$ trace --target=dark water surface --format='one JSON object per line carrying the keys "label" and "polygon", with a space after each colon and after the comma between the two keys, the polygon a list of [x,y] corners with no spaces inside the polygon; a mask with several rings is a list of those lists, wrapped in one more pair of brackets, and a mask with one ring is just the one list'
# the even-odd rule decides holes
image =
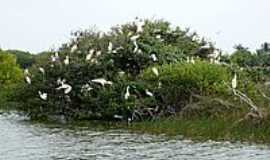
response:
{"label": "dark water surface", "polygon": [[48,127],[47,125],[37,124],[33,124],[14,114],[9,115],[0,115],[0,160],[66,160],[101,159],[99,160],[114,159],[118,160],[125,159],[133,160],[138,159],[157,159],[198,160],[252,160],[256,159],[261,160],[270,160],[270,147],[261,145],[255,145],[236,143],[222,142],[212,142],[212,141],[201,143],[194,142],[187,140],[174,140],[159,136],[154,136],[143,134],[138,134],[128,133],[127,131],[119,130],[98,131],[90,128],[80,128],[72,129],[64,127]]}

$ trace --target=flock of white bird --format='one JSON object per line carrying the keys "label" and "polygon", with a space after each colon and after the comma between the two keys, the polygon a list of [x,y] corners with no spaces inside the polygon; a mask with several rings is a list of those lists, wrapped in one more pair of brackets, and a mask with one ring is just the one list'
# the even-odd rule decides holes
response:
{"label": "flock of white bird", "polygon": [[[143,31],[143,27],[144,23],[143,21],[138,21],[136,22],[137,28],[137,30],[135,35],[131,36],[132,34],[127,35],[132,37],[130,37],[130,39],[134,46],[134,48],[133,52],[135,53],[139,51],[140,51],[137,41],[140,37],[140,33],[144,32]],[[65,94],[69,94],[72,90],[72,86],[65,81],[67,80],[59,78],[56,83],[60,87],[54,88],[57,90],[63,90],[64,95]],[[100,56],[102,53],[102,51],[96,51],[92,48],[87,55],[86,54],[85,60],[94,63],[98,62],[97,61],[96,57]],[[104,78],[99,78],[91,80],[91,82],[99,84],[103,87],[106,85],[113,85],[113,81],[109,81]],[[31,74],[30,74],[28,69],[25,69],[24,73],[26,82],[30,85],[32,83],[31,80]],[[46,101],[48,98],[48,94],[44,92],[38,90],[38,94],[41,99]],[[109,42],[108,47],[108,53],[117,53],[117,49],[113,49],[114,47],[112,42]],[[219,59],[217,55],[217,53],[210,58],[210,62],[213,63],[219,64]],[[127,86],[125,90],[124,98],[125,100],[129,99],[130,95],[130,86]],[[58,52],[54,52],[56,53],[50,57],[53,63],[60,60]],[[86,84],[82,86],[81,91],[90,91],[94,89],[88,84]],[[232,87],[234,90],[237,86],[237,78],[236,74],[235,74],[232,80]],[[190,63],[195,64],[195,61],[193,57],[187,57],[186,63]],[[78,50],[78,46],[76,44],[71,47],[70,52],[73,53],[77,51]],[[66,56],[63,62],[66,66],[70,64],[70,57]],[[157,68],[156,67],[152,67],[152,71],[155,76],[159,76],[159,72]],[[150,57],[154,63],[158,61],[156,54],[151,54]],[[145,89],[145,94],[148,96],[152,97],[155,95],[147,89]],[[44,68],[40,67],[39,66],[39,70],[42,74],[46,74]],[[157,35],[156,37],[157,39],[161,39],[161,35]],[[159,86],[160,88],[161,84],[159,81]]]}

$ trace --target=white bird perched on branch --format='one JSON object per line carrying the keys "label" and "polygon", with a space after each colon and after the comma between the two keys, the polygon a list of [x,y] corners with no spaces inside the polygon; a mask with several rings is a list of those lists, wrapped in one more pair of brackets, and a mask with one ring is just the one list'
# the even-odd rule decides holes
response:
{"label": "white bird perched on branch", "polygon": [[193,57],[191,57],[190,62],[190,63],[195,64],[195,61]]}
{"label": "white bird perched on branch", "polygon": [[147,88],[145,91],[146,95],[151,96],[149,97],[153,97],[153,93],[151,93]]}
{"label": "white bird perched on branch", "polygon": [[112,42],[109,42],[108,48],[108,52],[111,53],[113,48],[113,46]]}
{"label": "white bird perched on branch", "polygon": [[158,61],[158,60],[155,54],[151,54],[150,56],[151,58],[154,62]]}
{"label": "white bird perched on branch", "polygon": [[64,89],[64,93],[67,94],[71,92],[72,88],[72,86],[68,84],[65,84],[66,83],[62,82],[61,86],[55,89],[58,90]]}
{"label": "white bird perched on branch", "polygon": [[153,66],[152,71],[156,76],[159,76],[159,73],[157,68],[155,66],[154,68]]}
{"label": "white bird perched on branch", "polygon": [[125,95],[124,96],[124,97],[126,101],[129,97],[130,95],[129,88],[130,90],[130,86],[127,86]]}
{"label": "white bird perched on branch", "polygon": [[102,51],[97,51],[96,54],[97,57],[101,55],[102,53]]}
{"label": "white bird perched on branch", "polygon": [[61,80],[61,78],[58,78],[57,80],[57,84],[60,85],[64,84],[66,81],[65,79]]}
{"label": "white bird perched on branch", "polygon": [[43,74],[45,74],[45,72],[44,68],[40,67],[39,66],[39,71]]}
{"label": "white bird perched on branch", "polygon": [[31,78],[28,76],[26,76],[25,79],[28,84],[31,84]]}
{"label": "white bird perched on branch", "polygon": [[139,33],[143,32],[144,21],[140,21],[142,20],[138,21],[136,25],[137,27],[137,28],[136,32]]}
{"label": "white bird perched on branch", "polygon": [[85,91],[89,91],[93,90],[92,86],[91,88],[89,84],[86,84],[82,86],[81,91],[81,92]]}
{"label": "white bird perched on branch", "polygon": [[237,85],[237,75],[235,73],[234,76],[232,80],[232,88],[235,89],[236,89]]}
{"label": "white bird perched on branch", "polygon": [[24,71],[24,75],[30,75],[30,74],[28,69],[25,69]]}
{"label": "white bird perched on branch", "polygon": [[64,64],[67,65],[69,65],[69,56],[66,56],[65,61],[64,59]]}
{"label": "white bird perched on branch", "polygon": [[139,35],[135,35],[130,38],[130,39],[133,43],[135,47],[133,51],[133,53],[136,53],[137,52],[139,48],[137,43],[137,39],[141,36]]}
{"label": "white bird perched on branch", "polygon": [[86,56],[86,61],[91,60],[92,57],[95,51],[94,49],[91,49],[87,55]]}
{"label": "white bird perched on branch", "polygon": [[78,49],[78,46],[76,44],[72,46],[70,52],[73,53]]}
{"label": "white bird perched on branch", "polygon": [[38,91],[38,93],[41,99],[46,101],[47,99],[47,93],[43,93],[40,91]]}
{"label": "white bird perched on branch", "polygon": [[106,84],[110,85],[114,84],[110,81],[108,81],[103,78],[97,78],[99,79],[95,79],[91,80],[92,82],[101,84],[103,86]]}

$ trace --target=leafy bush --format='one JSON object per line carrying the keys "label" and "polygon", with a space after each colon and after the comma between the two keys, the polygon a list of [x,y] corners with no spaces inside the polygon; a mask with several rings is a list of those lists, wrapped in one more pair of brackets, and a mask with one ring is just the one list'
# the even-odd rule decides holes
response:
{"label": "leafy bush", "polygon": [[[32,118],[47,117],[51,115],[62,115],[68,119],[79,118],[110,119],[116,114],[127,116],[136,109],[156,106],[156,99],[146,94],[148,84],[139,80],[137,76],[145,69],[153,65],[159,65],[180,62],[186,59],[192,52],[197,50],[207,43],[203,40],[196,39],[197,35],[186,30],[182,31],[179,27],[175,28],[171,28],[169,23],[162,20],[152,21],[147,20],[143,21],[138,21],[115,27],[108,33],[104,33],[92,30],[80,31],[74,33],[74,37],[71,42],[65,44],[56,52],[48,52],[37,58],[40,62],[34,65],[27,76],[31,79],[32,84],[25,84],[16,91],[22,104],[19,109],[29,114]],[[61,85],[57,80],[65,80],[64,83],[70,85],[73,89],[68,93],[64,93],[63,89],[58,89]],[[113,84],[103,86],[92,81],[92,79],[103,78]],[[130,86],[131,97],[127,99],[124,98],[127,86]],[[143,23],[143,30],[138,31],[139,25],[136,23]],[[42,99],[39,93],[47,94],[46,100]],[[40,70],[40,66],[45,71],[43,74]],[[88,90],[82,89],[86,86],[89,86]],[[68,58],[69,63],[65,64]]]}
{"label": "leafy bush", "polygon": [[229,70],[225,67],[220,65],[212,64],[202,61],[196,61],[195,64],[189,63],[184,63],[168,64],[156,67],[159,72],[159,76],[156,76],[153,72],[151,67],[142,73],[141,76],[146,83],[151,84],[151,88],[159,99],[160,103],[165,105],[163,106],[171,106],[179,110],[186,104],[189,103],[192,94],[196,94],[206,96],[215,94],[228,93],[228,88],[224,83],[230,84],[231,76]]}

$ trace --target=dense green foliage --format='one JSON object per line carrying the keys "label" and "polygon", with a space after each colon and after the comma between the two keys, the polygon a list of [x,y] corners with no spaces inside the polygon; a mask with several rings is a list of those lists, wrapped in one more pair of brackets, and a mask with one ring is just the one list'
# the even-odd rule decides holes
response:
{"label": "dense green foliage", "polygon": [[[183,61],[202,46],[207,43],[203,40],[199,40],[196,34],[190,33],[186,30],[182,31],[179,27],[175,28],[171,28],[169,23],[161,20],[153,21],[147,20],[143,21],[134,22],[112,28],[110,32],[106,33],[90,30],[75,32],[74,37],[70,43],[65,44],[55,53],[45,53],[39,58],[40,62],[35,64],[30,70],[29,76],[32,80],[32,84],[26,84],[17,91],[19,99],[23,99],[20,109],[26,112],[32,117],[46,117],[49,115],[63,115],[67,118],[80,118],[111,119],[113,115],[118,114],[126,116],[131,113],[136,109],[148,105],[140,103],[142,101],[152,103],[155,98],[144,98],[147,85],[138,80],[138,75],[145,69],[153,65],[159,65],[179,62]],[[61,86],[57,81],[65,79],[65,83],[72,86],[72,91],[66,95],[61,89],[55,89]],[[110,85],[103,86],[90,80],[103,78],[114,83]],[[127,100],[124,97],[128,85],[137,95]],[[46,100],[40,98],[39,92],[44,93],[48,95]],[[137,23],[144,23],[143,30],[138,31],[139,27]],[[39,67],[44,69],[45,73],[40,72]],[[64,63],[65,59],[69,59],[69,64]],[[94,89],[84,89],[86,85]],[[90,59],[86,60],[86,57],[92,54]],[[52,61],[51,56],[58,57]]]}
{"label": "dense green foliage", "polygon": [[8,101],[9,101],[14,91],[13,91],[17,84],[21,82],[23,77],[21,69],[20,69],[16,63],[16,61],[15,56],[12,55],[7,52],[3,51],[0,51],[0,107],[6,106]]}
{"label": "dense green foliage", "polygon": [[26,68],[31,67],[34,62],[34,57],[31,53],[23,51],[17,50],[7,50],[7,52],[9,52],[11,54],[15,55],[16,59],[16,61],[19,65],[22,68]]}

